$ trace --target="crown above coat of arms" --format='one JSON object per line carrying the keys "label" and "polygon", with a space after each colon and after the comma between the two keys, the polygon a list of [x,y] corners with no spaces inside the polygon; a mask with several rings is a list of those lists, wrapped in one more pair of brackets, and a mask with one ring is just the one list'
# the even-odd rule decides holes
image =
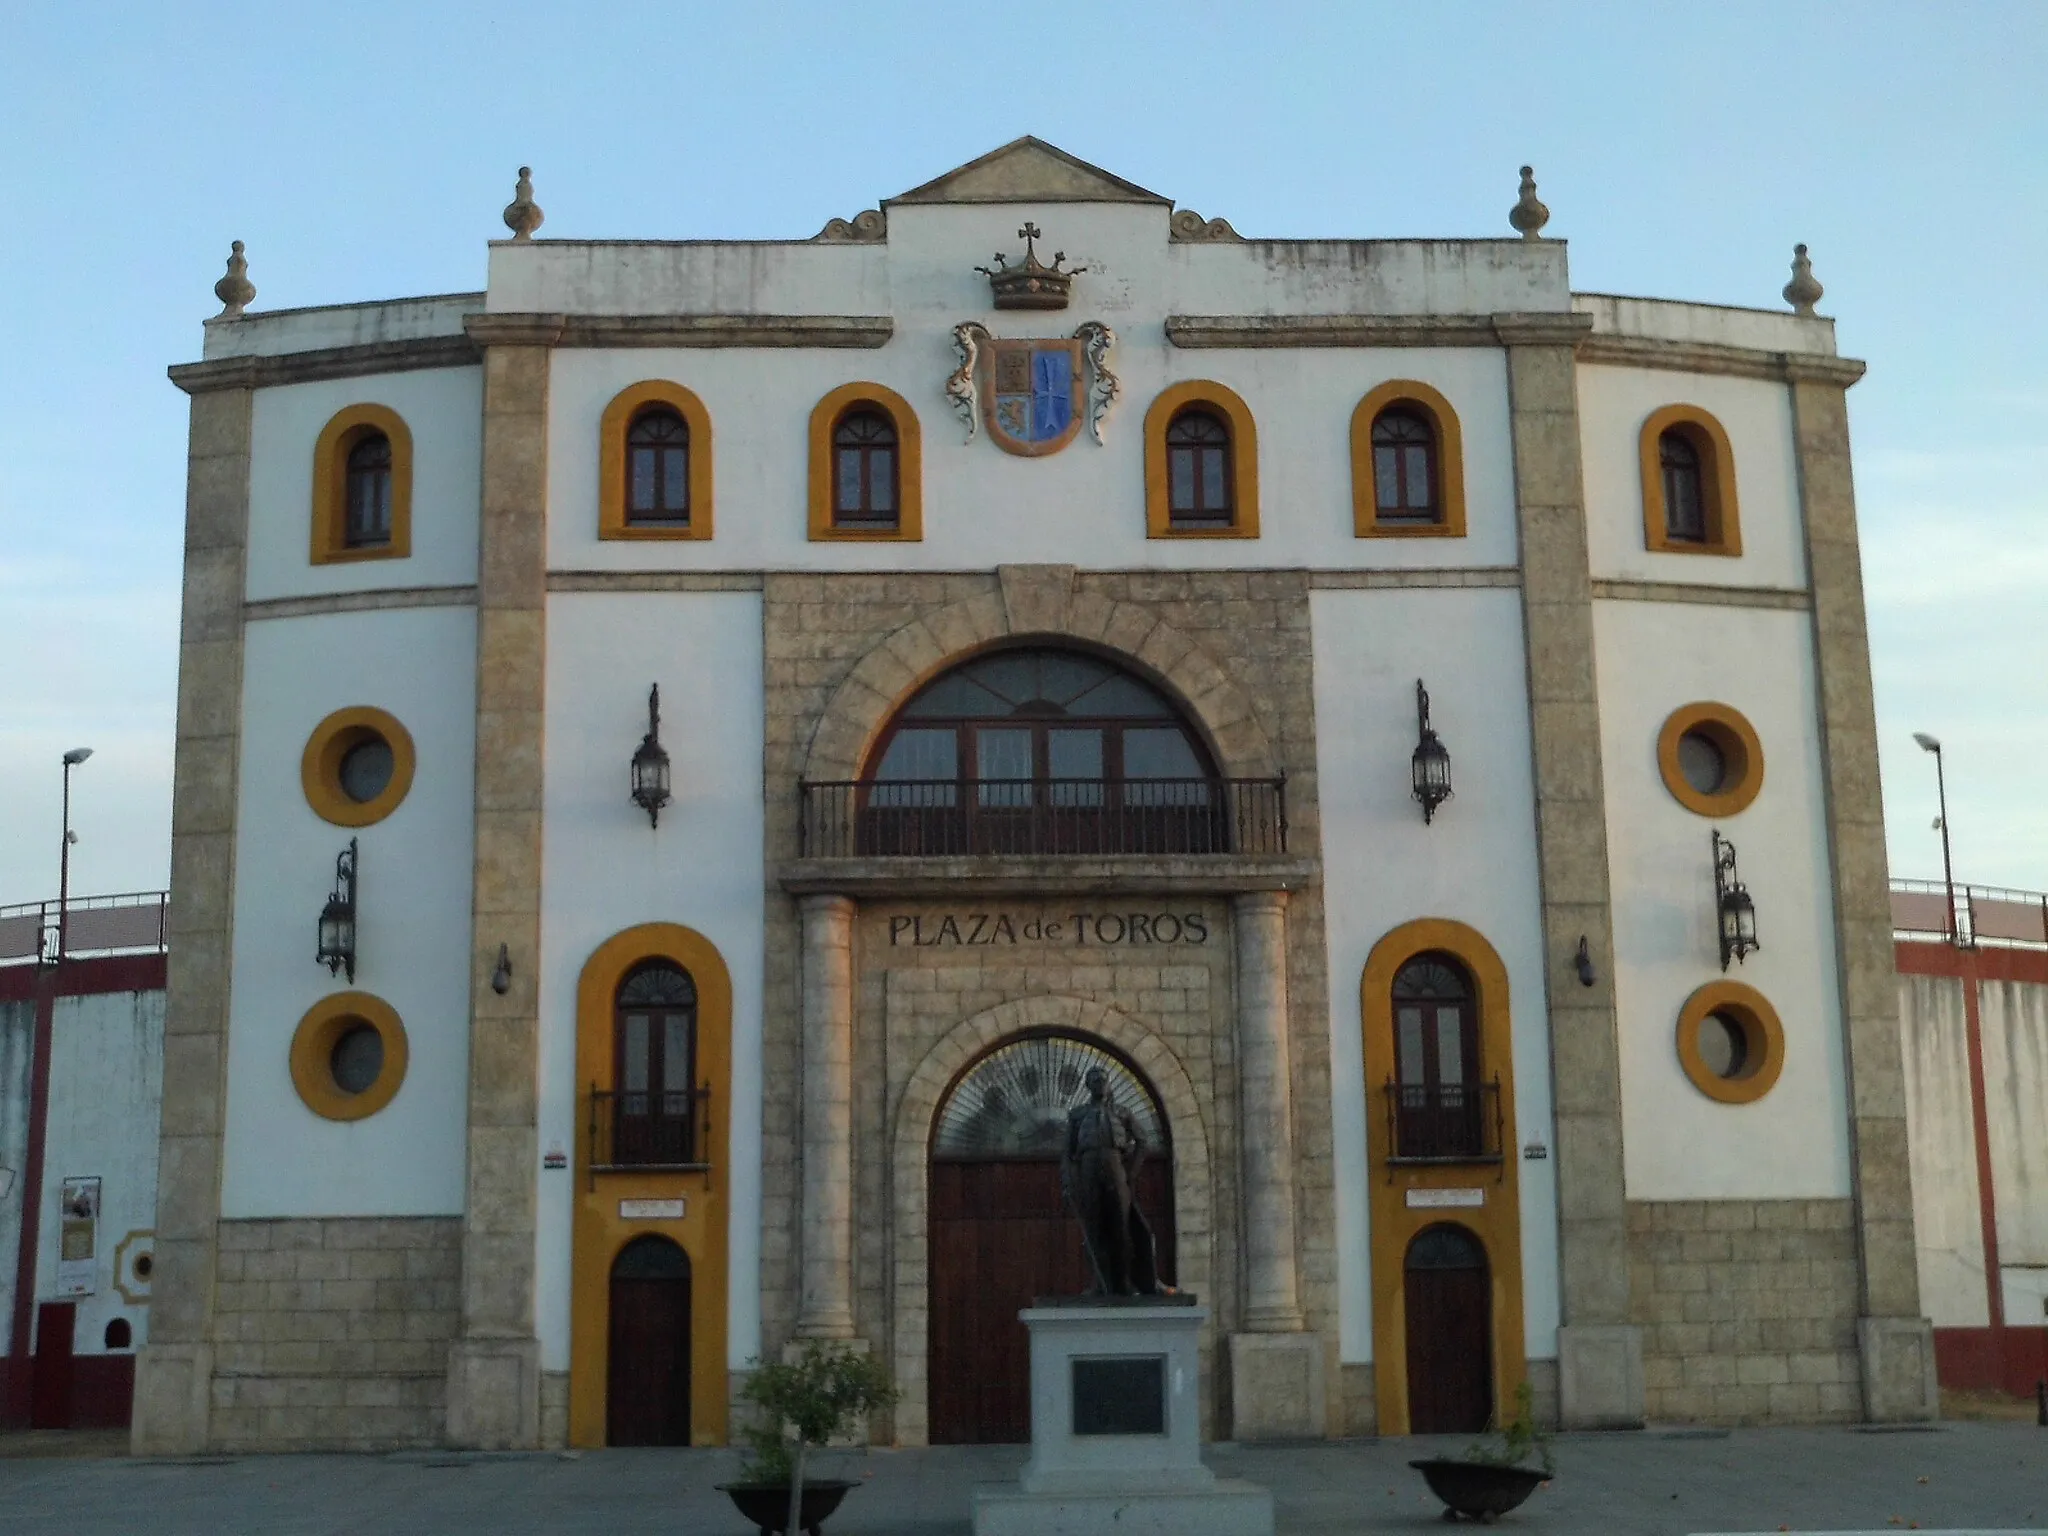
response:
{"label": "crown above coat of arms", "polygon": [[995,268],[979,267],[975,269],[989,278],[995,309],[1059,310],[1067,307],[1074,277],[1088,270],[1084,267],[1062,270],[1064,251],[1056,251],[1051,265],[1043,264],[1035,254],[1035,239],[1043,234],[1033,222],[1027,222],[1017,233],[1027,240],[1027,247],[1022,264],[1010,268],[1004,253],[994,254]]}

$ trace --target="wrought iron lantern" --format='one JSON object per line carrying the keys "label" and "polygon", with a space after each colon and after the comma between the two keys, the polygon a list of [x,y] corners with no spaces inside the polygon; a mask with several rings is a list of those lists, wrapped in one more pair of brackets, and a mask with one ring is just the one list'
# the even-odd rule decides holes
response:
{"label": "wrought iron lantern", "polygon": [[649,814],[651,826],[658,826],[658,815],[661,808],[670,802],[671,767],[669,756],[659,742],[658,685],[650,686],[648,705],[649,728],[631,762],[631,799]]}
{"label": "wrought iron lantern", "polygon": [[1748,953],[1761,947],[1757,937],[1755,904],[1738,876],[1735,846],[1716,831],[1711,834],[1712,841],[1721,967],[1725,973],[1731,960],[1744,961]]}
{"label": "wrought iron lantern", "polygon": [[1450,754],[1431,726],[1429,712],[1429,697],[1422,679],[1418,679],[1416,685],[1419,740],[1412,756],[1411,766],[1413,795],[1422,805],[1425,824],[1429,824],[1438,805],[1452,797]]}
{"label": "wrought iron lantern", "polygon": [[1588,936],[1581,934],[1574,961],[1576,975],[1582,986],[1590,988],[1597,984],[1598,976],[1590,953]]}
{"label": "wrought iron lantern", "polygon": [[327,967],[332,975],[345,970],[351,984],[355,979],[356,955],[356,918],[358,841],[352,838],[346,850],[337,856],[335,888],[328,899],[319,918],[316,960]]}

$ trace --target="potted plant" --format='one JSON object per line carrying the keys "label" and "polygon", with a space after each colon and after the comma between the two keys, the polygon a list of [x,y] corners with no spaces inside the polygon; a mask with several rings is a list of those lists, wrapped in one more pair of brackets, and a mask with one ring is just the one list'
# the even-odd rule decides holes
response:
{"label": "potted plant", "polygon": [[757,1362],[741,1395],[760,1410],[759,1422],[742,1432],[750,1451],[741,1468],[739,1482],[721,1485],[743,1517],[755,1525],[763,1536],[804,1534],[814,1536],[853,1484],[843,1480],[805,1479],[808,1452],[847,1432],[873,1411],[893,1404],[899,1394],[882,1365],[868,1356],[831,1343],[809,1340],[788,1360],[770,1365]]}
{"label": "potted plant", "polygon": [[1525,1380],[1516,1390],[1516,1416],[1504,1427],[1496,1428],[1457,1457],[1413,1460],[1409,1464],[1421,1472],[1432,1493],[1445,1503],[1447,1518],[1461,1515],[1488,1523],[1523,1503],[1537,1487],[1551,1479],[1554,1470],[1547,1437],[1535,1427],[1531,1388]]}

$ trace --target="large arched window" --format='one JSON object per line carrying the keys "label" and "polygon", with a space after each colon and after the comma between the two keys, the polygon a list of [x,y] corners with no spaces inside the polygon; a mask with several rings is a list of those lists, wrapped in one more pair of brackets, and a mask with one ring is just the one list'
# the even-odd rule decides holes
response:
{"label": "large arched window", "polygon": [[654,405],[636,415],[627,434],[625,521],[629,527],[687,527],[691,514],[689,461],[691,444],[688,426],[677,410],[665,405]]}
{"label": "large arched window", "polygon": [[696,1078],[697,991],[690,974],[668,961],[651,961],[629,973],[616,994],[614,1018],[614,1081],[610,1166],[689,1167],[703,1162],[700,1142],[705,1094]]}
{"label": "large arched window", "polygon": [[1222,852],[1227,845],[1220,781],[1203,742],[1170,701],[1151,685],[1089,654],[1051,649],[1009,649],[986,654],[925,685],[901,710],[881,736],[860,786],[862,851],[880,854]]}
{"label": "large arched window", "polygon": [[1449,956],[1429,952],[1408,961],[1396,975],[1392,987],[1396,1081],[1388,1089],[1393,1102],[1394,1158],[1399,1161],[1467,1161],[1488,1150],[1493,1109],[1481,1072],[1479,1021],[1473,984],[1466,970]]}

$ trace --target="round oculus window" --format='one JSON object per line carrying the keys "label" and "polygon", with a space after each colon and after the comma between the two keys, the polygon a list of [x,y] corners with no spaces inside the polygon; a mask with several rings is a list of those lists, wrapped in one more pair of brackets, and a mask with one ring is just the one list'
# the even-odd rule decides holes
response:
{"label": "round oculus window", "polygon": [[375,1027],[365,1022],[355,1022],[344,1029],[336,1040],[330,1053],[329,1066],[337,1089],[350,1096],[360,1095],[375,1085],[383,1070],[384,1054],[383,1036]]}
{"label": "round oculus window", "polygon": [[1698,1027],[1698,1047],[1702,1065],[1716,1077],[1731,1080],[1745,1077],[1751,1053],[1748,1033],[1741,1021],[1717,1010],[1701,1020]]}
{"label": "round oculus window", "polygon": [[1713,795],[1721,793],[1726,785],[1728,775],[1726,758],[1719,744],[1706,731],[1695,729],[1684,732],[1679,738],[1677,751],[1680,774],[1691,788],[1701,795]]}
{"label": "round oculus window", "polygon": [[321,1117],[338,1121],[360,1120],[381,1110],[398,1092],[408,1069],[409,1047],[404,1027],[395,1011],[385,1001],[363,992],[343,992],[321,999],[302,1017],[291,1041],[289,1067],[293,1084],[305,1106]]}
{"label": "round oculus window", "polygon": [[343,793],[357,804],[370,804],[389,787],[395,771],[395,756],[389,743],[379,736],[369,735],[343,751],[338,768],[338,780]]}
{"label": "round oculus window", "polygon": [[1764,774],[1763,754],[1757,734],[1746,718],[1728,705],[1704,701],[1686,705],[1669,714],[1659,732],[1656,753],[1658,771],[1669,793],[1686,809],[1707,818],[1733,816],[1749,806],[1761,790]]}
{"label": "round oculus window", "polygon": [[1784,1066],[1785,1042],[1783,1027],[1769,1001],[1752,986],[1725,980],[1710,983],[1696,990],[1681,1007],[1677,1023],[1677,1054],[1684,1073],[1703,1095],[1722,1104],[1746,1104],[1762,1098],[1776,1082]]}
{"label": "round oculus window", "polygon": [[411,733],[388,712],[365,705],[332,712],[315,727],[302,754],[302,783],[309,806],[321,817],[332,824],[353,827],[372,825],[390,815],[408,794],[417,764]]}
{"label": "round oculus window", "polygon": [[153,1272],[153,1255],[145,1252],[137,1257],[133,1264],[133,1272],[138,1279],[148,1280]]}

